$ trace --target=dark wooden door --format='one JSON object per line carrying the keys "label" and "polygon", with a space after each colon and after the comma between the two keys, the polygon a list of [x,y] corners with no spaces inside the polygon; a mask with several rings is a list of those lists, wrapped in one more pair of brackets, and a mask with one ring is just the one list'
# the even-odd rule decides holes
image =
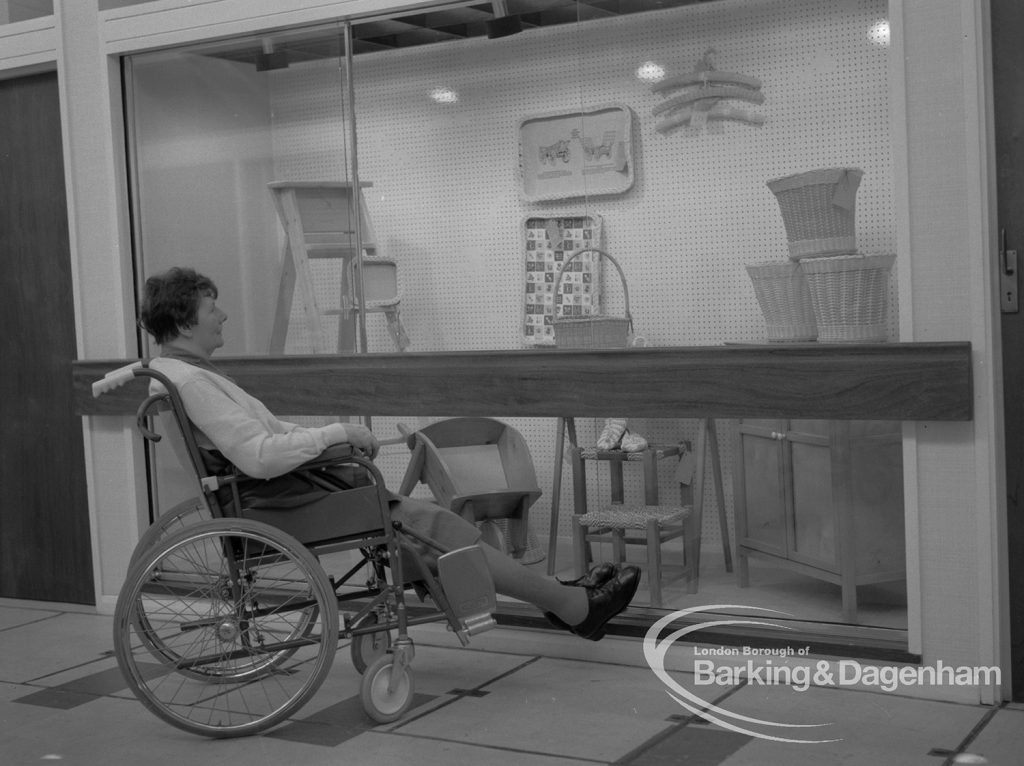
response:
{"label": "dark wooden door", "polygon": [[76,343],[58,88],[56,74],[42,74],[0,81],[0,314],[0,597],[90,604],[95,602],[81,420],[72,409],[71,362],[76,356]]}
{"label": "dark wooden door", "polygon": [[[1024,261],[1024,93],[1021,89],[1021,76],[1024,71],[1024,52],[1019,37],[1024,30],[1024,5],[1017,0],[991,0],[996,147],[997,157],[997,198],[999,226],[1005,233],[1007,249],[1015,249]],[[1009,567],[1011,608],[1012,680],[1014,700],[1024,700],[1024,391],[1024,311],[1001,314],[1007,474]],[[992,264],[993,269],[1001,268],[1001,264]]]}

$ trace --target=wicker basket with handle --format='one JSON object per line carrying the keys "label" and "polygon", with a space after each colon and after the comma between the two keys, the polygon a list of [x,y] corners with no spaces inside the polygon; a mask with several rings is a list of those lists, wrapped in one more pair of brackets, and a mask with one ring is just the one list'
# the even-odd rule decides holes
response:
{"label": "wicker basket with handle", "polygon": [[621,266],[611,255],[599,249],[586,247],[574,252],[563,262],[555,281],[554,292],[557,302],[563,277],[570,263],[584,253],[593,252],[609,260],[615,267],[621,279],[625,303],[625,317],[596,316],[572,318],[559,316],[559,304],[555,304],[553,321],[555,341],[555,345],[560,348],[623,348],[629,346],[629,337],[632,330],[632,319],[629,309],[629,299],[627,283]]}

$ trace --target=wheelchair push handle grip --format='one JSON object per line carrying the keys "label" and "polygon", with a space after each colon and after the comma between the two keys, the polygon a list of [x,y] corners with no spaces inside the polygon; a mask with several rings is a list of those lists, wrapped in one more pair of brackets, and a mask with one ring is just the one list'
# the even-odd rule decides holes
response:
{"label": "wheelchair push handle grip", "polygon": [[108,373],[101,379],[92,384],[92,391],[94,398],[98,397],[103,394],[127,383],[135,377],[135,371],[142,367],[142,362],[138,361],[129,365],[119,368]]}

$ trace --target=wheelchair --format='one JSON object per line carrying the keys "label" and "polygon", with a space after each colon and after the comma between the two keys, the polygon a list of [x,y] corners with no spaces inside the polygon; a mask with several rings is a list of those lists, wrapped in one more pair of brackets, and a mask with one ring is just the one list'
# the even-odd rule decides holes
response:
{"label": "wheelchair", "polygon": [[[173,726],[200,735],[218,738],[252,735],[284,722],[313,697],[327,676],[340,643],[348,640],[352,664],[361,675],[360,698],[366,714],[379,724],[398,720],[410,707],[414,697],[413,646],[408,627],[443,620],[466,646],[470,636],[494,627],[495,593],[482,551],[476,545],[450,551],[390,518],[382,475],[370,459],[345,445],[337,445],[299,469],[308,477],[341,465],[362,467],[370,478],[368,485],[333,491],[314,503],[284,510],[244,508],[238,490],[252,480],[230,466],[221,471],[211,469],[212,457],[198,446],[177,389],[164,375],[141,361],[114,371],[92,385],[94,397],[139,377],[155,380],[163,387],[143,401],[137,411],[137,430],[150,442],[169,436],[180,461],[195,475],[201,497],[163,513],[140,537],[116,604],[113,635],[116,660],[132,692],[151,712]],[[335,551],[348,551],[356,563],[339,578],[326,574],[320,558]],[[436,573],[412,544],[413,540],[438,552]],[[407,592],[415,591],[427,606],[412,615],[405,605]]]}

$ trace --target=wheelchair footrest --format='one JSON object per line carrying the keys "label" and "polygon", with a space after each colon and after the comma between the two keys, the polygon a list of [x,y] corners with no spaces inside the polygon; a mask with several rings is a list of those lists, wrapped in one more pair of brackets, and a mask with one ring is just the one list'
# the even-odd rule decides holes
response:
{"label": "wheelchair footrest", "polygon": [[483,551],[474,545],[455,550],[438,557],[438,578],[454,617],[458,620],[460,629],[471,635],[490,629],[496,625],[492,615],[497,606],[493,581]]}
{"label": "wheelchair footrest", "polygon": [[497,622],[489,611],[481,614],[466,617],[461,620],[465,632],[469,635],[473,635],[488,630],[497,626]]}

